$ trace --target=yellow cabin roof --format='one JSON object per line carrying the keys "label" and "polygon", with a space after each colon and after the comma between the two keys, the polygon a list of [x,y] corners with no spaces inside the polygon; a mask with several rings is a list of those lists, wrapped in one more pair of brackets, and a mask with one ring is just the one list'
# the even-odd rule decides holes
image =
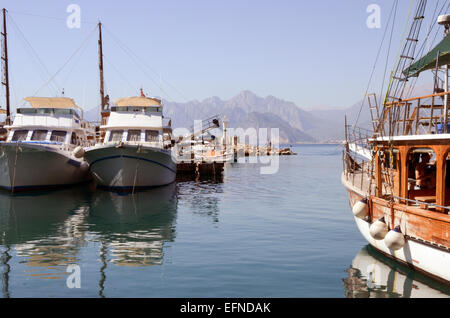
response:
{"label": "yellow cabin roof", "polygon": [[161,106],[161,100],[156,98],[152,98],[140,96],[134,96],[136,97],[131,97],[121,98],[116,100],[115,103],[118,106],[135,106],[139,107],[154,106]]}
{"label": "yellow cabin roof", "polygon": [[82,109],[78,106],[77,106],[72,98],[62,97],[26,97],[28,98],[24,98],[24,100],[28,101],[33,108],[60,108],[62,109],[71,108]]}

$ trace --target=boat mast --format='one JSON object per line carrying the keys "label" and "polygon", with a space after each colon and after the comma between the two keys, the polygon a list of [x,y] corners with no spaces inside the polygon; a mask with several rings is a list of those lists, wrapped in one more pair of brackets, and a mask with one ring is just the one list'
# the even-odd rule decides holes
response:
{"label": "boat mast", "polygon": [[[444,131],[447,132],[448,130],[447,126],[448,124],[448,94],[445,94],[444,97]],[[447,63],[445,66],[445,71],[444,86],[445,92],[448,92],[449,88],[448,78],[449,74],[449,66]],[[448,36],[449,32],[449,24],[445,24],[445,36]]]}
{"label": "boat mast", "polygon": [[10,124],[10,101],[9,80],[8,64],[7,43],[7,39],[6,18],[6,10],[7,9],[3,8],[3,30],[2,34],[3,38],[3,54],[2,59],[4,63],[4,83],[2,80],[2,85],[4,85],[6,90],[6,125]]}
{"label": "boat mast", "polygon": [[103,63],[102,42],[102,25],[100,21],[98,24],[99,37],[98,41],[99,57],[99,64],[100,84],[100,88],[101,108],[101,112],[103,113],[105,109],[104,87],[103,67]]}

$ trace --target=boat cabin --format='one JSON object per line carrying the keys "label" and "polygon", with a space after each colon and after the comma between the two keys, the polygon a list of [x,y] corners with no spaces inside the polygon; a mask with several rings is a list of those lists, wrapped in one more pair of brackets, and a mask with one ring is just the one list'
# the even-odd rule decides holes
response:
{"label": "boat cabin", "polygon": [[[401,202],[409,205],[414,204],[422,206],[428,204],[438,207],[450,206],[450,145],[448,142],[450,139],[450,134],[443,134],[432,139],[430,137],[425,144],[424,139],[431,136],[414,136],[414,139],[410,138],[395,138],[391,142],[390,146],[382,143],[375,146],[376,151],[374,164],[376,196],[381,197],[390,192],[394,194]],[[435,210],[442,210],[438,208]]]}
{"label": "boat cabin", "polygon": [[30,102],[32,108],[18,108],[12,124],[4,127],[9,130],[6,142],[21,142],[45,144],[62,144],[78,146],[79,145],[86,145],[88,141],[88,137],[86,132],[89,127],[87,123],[82,120],[78,107],[71,98],[50,98],[30,97],[24,99]]}
{"label": "boat cabin", "polygon": [[136,97],[121,98],[115,101],[116,106],[110,106],[110,111],[106,125],[99,126],[104,132],[103,143],[116,143],[120,142],[129,143],[148,143],[164,145],[170,143],[171,135],[171,120],[163,117],[161,99],[140,96]]}

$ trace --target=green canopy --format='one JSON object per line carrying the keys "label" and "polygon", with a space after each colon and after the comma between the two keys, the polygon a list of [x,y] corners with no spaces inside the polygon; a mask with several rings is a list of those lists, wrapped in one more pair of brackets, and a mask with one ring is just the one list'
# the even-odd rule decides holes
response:
{"label": "green canopy", "polygon": [[450,35],[447,35],[442,41],[427,54],[407,68],[402,73],[407,77],[417,76],[423,71],[436,68],[436,58],[439,51],[439,57],[438,64],[439,66],[443,65],[450,64]]}

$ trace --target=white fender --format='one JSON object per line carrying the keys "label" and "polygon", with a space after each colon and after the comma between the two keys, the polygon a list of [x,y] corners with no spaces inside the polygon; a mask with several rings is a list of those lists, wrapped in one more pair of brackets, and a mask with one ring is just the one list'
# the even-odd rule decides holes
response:
{"label": "white fender", "polygon": [[368,204],[368,200],[365,198],[363,198],[363,199],[359,201],[353,206],[352,211],[354,215],[355,216],[359,218],[363,218],[367,216],[369,212]]}
{"label": "white fender", "polygon": [[74,149],[73,153],[74,157],[78,158],[82,158],[84,156],[85,152],[83,148],[84,147],[78,146]]}
{"label": "white fender", "polygon": [[387,224],[385,222],[384,216],[378,220],[372,223],[369,228],[370,234],[373,238],[377,240],[381,240],[385,238],[386,235],[389,231]]}
{"label": "white fender", "polygon": [[401,233],[400,226],[396,226],[396,227],[388,232],[385,237],[384,240],[385,245],[391,250],[398,250],[402,248],[406,242],[403,234]]}

